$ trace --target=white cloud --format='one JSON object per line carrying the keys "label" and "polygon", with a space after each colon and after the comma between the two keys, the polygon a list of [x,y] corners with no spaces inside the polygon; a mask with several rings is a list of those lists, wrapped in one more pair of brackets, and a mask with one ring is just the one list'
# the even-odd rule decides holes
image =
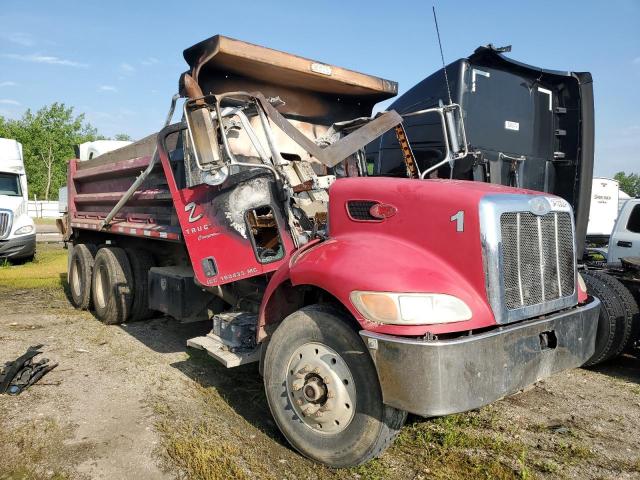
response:
{"label": "white cloud", "polygon": [[110,92],[116,92],[118,91],[116,87],[111,85],[100,85],[98,88],[99,91]]}
{"label": "white cloud", "polygon": [[79,68],[84,68],[89,65],[82,63],[66,59],[61,58],[56,56],[36,54],[29,54],[25,55],[17,54],[3,54],[2,56],[6,58],[28,62],[35,63],[41,63],[46,64],[67,66]]}
{"label": "white cloud", "polygon": [[135,72],[135,67],[128,63],[123,63],[120,65],[120,69],[124,72],[127,73],[131,73]]}
{"label": "white cloud", "polygon": [[17,101],[12,99],[0,99],[0,104],[6,105],[10,105],[19,106],[20,104],[21,103]]}
{"label": "white cloud", "polygon": [[142,61],[141,64],[144,66],[151,66],[159,63],[159,61],[157,58],[153,57],[148,57],[148,58]]}
{"label": "white cloud", "polygon": [[17,83],[12,81],[3,81],[1,82],[0,83],[0,87],[4,87],[17,86]]}
{"label": "white cloud", "polygon": [[35,42],[32,36],[29,34],[21,32],[12,32],[14,33],[8,32],[10,33],[3,33],[2,37],[12,43],[27,47],[34,46]]}

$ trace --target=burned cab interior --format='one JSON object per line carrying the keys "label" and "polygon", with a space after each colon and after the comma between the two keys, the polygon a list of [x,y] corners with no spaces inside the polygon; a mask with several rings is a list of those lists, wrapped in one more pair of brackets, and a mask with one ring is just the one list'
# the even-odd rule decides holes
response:
{"label": "burned cab interior", "polygon": [[184,129],[179,142],[183,148],[184,174],[181,182],[186,189],[206,185],[221,198],[212,199],[212,215],[252,243],[257,261],[265,265],[284,256],[284,247],[280,232],[286,225],[295,246],[300,246],[326,230],[328,197],[327,189],[337,177],[367,175],[364,148],[370,141],[401,123],[402,119],[393,111],[372,117],[373,105],[397,94],[397,83],[216,35],[184,51],[184,56],[190,68],[180,79],[180,95],[186,98],[183,108]]}

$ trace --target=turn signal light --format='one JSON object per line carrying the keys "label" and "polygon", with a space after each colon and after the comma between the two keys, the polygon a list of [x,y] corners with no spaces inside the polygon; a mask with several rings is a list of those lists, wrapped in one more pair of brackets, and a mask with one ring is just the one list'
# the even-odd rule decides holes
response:
{"label": "turn signal light", "polygon": [[377,203],[370,208],[369,212],[371,216],[377,219],[383,219],[388,218],[394,216],[397,212],[397,208],[393,205],[382,203]]}
{"label": "turn signal light", "polygon": [[473,316],[470,308],[460,299],[452,295],[431,293],[407,293],[360,291],[351,291],[350,298],[353,304],[363,317],[370,321],[378,323],[402,325],[415,325],[438,324],[470,320]]}

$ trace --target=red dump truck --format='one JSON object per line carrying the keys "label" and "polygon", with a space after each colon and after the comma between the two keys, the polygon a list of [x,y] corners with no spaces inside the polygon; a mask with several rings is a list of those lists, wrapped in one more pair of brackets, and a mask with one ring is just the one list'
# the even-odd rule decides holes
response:
{"label": "red dump truck", "polygon": [[[279,428],[292,446],[307,457],[334,467],[354,466],[378,455],[389,445],[402,426],[408,412],[427,417],[475,409],[560,371],[582,365],[593,354],[600,301],[589,296],[576,270],[574,218],[570,204],[557,196],[490,184],[451,180],[367,177],[364,146],[393,128],[401,139],[403,118],[393,111],[372,117],[373,104],[396,95],[397,83],[216,35],[184,51],[189,70],[181,76],[179,96],[184,99],[181,121],[171,124],[176,95],[164,129],[131,145],[84,162],[70,160],[68,173],[69,203],[64,233],[70,246],[68,279],[74,306],[93,310],[97,319],[110,324],[145,319],[157,311],[183,321],[212,321],[210,335],[190,339],[187,345],[204,350],[228,367],[259,361],[269,407]],[[441,119],[451,158],[466,154],[461,112],[454,104],[432,108]],[[409,169],[412,147],[403,142]]]}

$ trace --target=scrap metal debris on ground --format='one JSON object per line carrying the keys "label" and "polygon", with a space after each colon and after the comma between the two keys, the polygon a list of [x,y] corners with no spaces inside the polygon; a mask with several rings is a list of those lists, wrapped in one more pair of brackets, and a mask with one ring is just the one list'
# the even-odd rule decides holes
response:
{"label": "scrap metal debris on ground", "polygon": [[38,361],[34,361],[34,357],[42,353],[41,349],[44,345],[40,345],[32,346],[27,349],[26,353],[15,360],[5,363],[0,369],[0,394],[4,394],[17,395],[41,379],[44,375],[58,366],[58,363],[49,363],[49,359],[43,358]]}

